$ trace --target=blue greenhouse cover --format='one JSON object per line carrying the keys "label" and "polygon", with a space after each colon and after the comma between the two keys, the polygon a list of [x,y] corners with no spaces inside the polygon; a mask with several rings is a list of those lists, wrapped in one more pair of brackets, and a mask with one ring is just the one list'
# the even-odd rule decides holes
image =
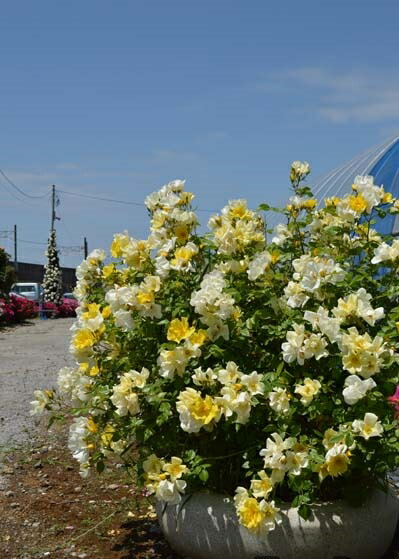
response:
{"label": "blue greenhouse cover", "polygon": [[[342,197],[349,193],[356,176],[361,175],[370,175],[374,177],[374,183],[379,186],[383,186],[387,192],[391,192],[394,197],[399,197],[399,137],[395,136],[377,146],[371,148],[365,152],[355,157],[343,165],[335,169],[311,185],[313,193],[322,207],[324,198],[336,196]],[[383,221],[376,224],[375,228],[382,234],[399,234],[399,221],[398,216],[388,215]],[[268,226],[275,226],[282,217],[268,215]]]}

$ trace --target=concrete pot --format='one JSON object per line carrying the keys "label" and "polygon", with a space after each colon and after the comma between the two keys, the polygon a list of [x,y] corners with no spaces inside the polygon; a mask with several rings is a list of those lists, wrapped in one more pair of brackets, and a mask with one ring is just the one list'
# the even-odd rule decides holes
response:
{"label": "concrete pot", "polygon": [[376,490],[372,492],[367,502],[361,508],[353,508],[340,501],[313,506],[313,519],[306,521],[299,517],[297,508],[281,507],[282,523],[269,533],[267,541],[261,541],[238,523],[232,499],[217,494],[207,493],[196,493],[183,499],[181,504],[172,506],[159,502],[157,506],[158,519],[162,530],[171,547],[184,559],[330,559],[338,558],[361,559],[380,559],[391,543],[398,520],[399,501],[393,494]]}

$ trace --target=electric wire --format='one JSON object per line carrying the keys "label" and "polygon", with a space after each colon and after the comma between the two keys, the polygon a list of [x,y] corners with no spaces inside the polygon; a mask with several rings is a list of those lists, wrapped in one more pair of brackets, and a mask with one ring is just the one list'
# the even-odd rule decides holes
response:
{"label": "electric wire", "polygon": [[[137,202],[133,201],[129,201],[97,196],[93,195],[79,193],[57,188],[57,192],[62,193],[68,195],[80,197],[90,199],[98,200],[107,202],[116,203],[127,205],[132,205],[142,207],[146,207],[144,203]],[[201,211],[211,213],[215,213],[215,210],[201,209],[196,209],[196,211]]]}
{"label": "electric wire", "polygon": [[20,242],[29,244],[38,245],[47,246],[47,243],[45,243],[34,241],[27,240],[21,239],[19,237],[18,242]]}
{"label": "electric wire", "polygon": [[50,194],[50,190],[45,193],[46,194],[38,195],[32,195],[25,192],[19,187],[6,175],[4,171],[0,168],[0,173],[7,182],[22,195],[28,198],[35,199],[43,198],[49,195]]}
{"label": "electric wire", "polygon": [[65,219],[61,219],[60,217],[60,222],[61,226],[65,231],[69,241],[76,245],[79,243],[76,243],[76,239],[73,239],[69,230],[67,226],[66,227]]}
{"label": "electric wire", "polygon": [[[57,245],[58,250],[59,249],[66,250],[71,250],[77,252],[82,252],[84,248],[80,245],[73,245],[69,246],[65,245]],[[33,241],[22,239],[18,239],[18,242],[29,244],[33,245],[46,246],[49,244],[44,242]]]}
{"label": "electric wire", "polygon": [[118,203],[128,205],[132,205],[139,206],[141,207],[146,205],[138,202],[134,202],[103,197],[73,192],[71,191],[66,191],[62,189],[57,188],[57,192],[62,193],[73,196],[104,201],[109,202]]}
{"label": "electric wire", "polygon": [[21,197],[17,196],[13,190],[8,187],[3,181],[0,181],[0,184],[11,197],[20,202],[26,203],[25,202],[25,200]]}
{"label": "electric wire", "polygon": [[[25,192],[12,181],[0,167],[0,180],[1,176],[9,184],[5,184],[2,180],[0,184],[12,197],[21,202],[30,203],[20,197],[21,195],[27,198],[37,200],[50,196],[51,190],[49,190],[45,193],[40,195],[31,195]],[[143,203],[133,201],[121,200],[112,198],[74,192],[57,188],[56,192],[62,194],[111,203],[116,203],[124,205],[130,205],[140,207],[145,207],[147,206]],[[78,245],[72,246],[63,246],[59,245],[58,250],[66,252],[80,252],[84,248]],[[19,238],[18,241],[25,244],[36,245],[37,248],[47,246],[47,243],[37,241],[33,241]],[[214,213],[217,211],[207,209],[197,208],[196,211],[201,212]],[[71,241],[72,239],[70,233],[64,223],[62,223]],[[12,186],[16,193],[8,187],[8,185]]]}
{"label": "electric wire", "polygon": [[[90,199],[98,200],[113,203],[117,203],[127,205],[132,205],[140,207],[145,207],[145,204],[139,202],[122,200],[111,198],[79,193],[57,188],[57,192],[72,196],[75,196]],[[35,199],[40,199],[49,196],[51,191],[49,190],[45,193],[41,195],[33,195],[29,194],[24,191],[19,187],[6,175],[4,171],[0,167],[0,175],[18,192],[24,196],[28,198]],[[210,213],[214,213],[214,210],[202,209],[198,209],[195,211],[201,211]],[[11,195],[11,193],[7,188],[7,190]],[[20,201],[22,201],[18,198],[15,198]]]}

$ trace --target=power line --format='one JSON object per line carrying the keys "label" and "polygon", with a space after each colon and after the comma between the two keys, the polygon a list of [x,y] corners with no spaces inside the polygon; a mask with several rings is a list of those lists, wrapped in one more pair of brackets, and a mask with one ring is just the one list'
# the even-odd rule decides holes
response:
{"label": "power line", "polygon": [[63,193],[69,195],[86,198],[90,199],[94,199],[103,201],[123,204],[128,205],[132,205],[139,206],[141,207],[146,205],[143,203],[129,201],[113,199],[111,198],[101,197],[92,195],[84,194],[68,191],[62,190],[57,188],[57,192]]}
{"label": "power line", "polygon": [[21,242],[29,244],[40,245],[47,246],[48,243],[44,243],[40,242],[32,241],[21,239],[19,239],[19,242]]}
{"label": "power line", "polygon": [[[57,192],[72,196],[103,201],[113,203],[117,203],[127,205],[132,205],[142,207],[146,207],[144,203],[139,202],[122,200],[106,197],[102,197],[93,195],[78,193],[61,189],[57,189]],[[0,175],[19,193],[28,198],[33,199],[39,199],[44,198],[50,195],[50,190],[45,193],[41,195],[32,195],[27,193],[19,187],[6,175],[4,171],[0,167]],[[215,213],[215,210],[212,210],[197,208],[196,211],[200,211],[210,213]],[[12,196],[12,192],[7,189],[7,190]],[[21,201],[20,199],[16,197],[17,200]]]}
{"label": "power line", "polygon": [[7,182],[22,195],[28,198],[34,199],[43,198],[49,195],[49,191],[44,194],[40,195],[31,195],[25,192],[19,187],[6,175],[2,169],[0,169],[0,173]]}
{"label": "power line", "polygon": [[67,235],[68,239],[69,240],[73,243],[76,243],[76,239],[73,239],[69,230],[66,225],[65,220],[65,219],[60,221],[61,226],[63,227]]}
{"label": "power line", "polygon": [[[57,245],[57,248],[66,251],[64,250],[69,250],[73,252],[82,252],[83,250],[83,246],[77,245],[71,246],[61,245]],[[28,244],[38,245],[42,246],[46,246],[49,244],[43,242],[33,241],[21,239],[18,239],[19,241],[20,242]]]}
{"label": "power line", "polygon": [[21,197],[16,195],[13,190],[9,188],[10,187],[3,182],[0,182],[0,185],[4,188],[7,193],[11,195],[11,197],[12,197],[18,201],[21,202],[25,203],[26,201]]}
{"label": "power line", "polygon": [[[61,189],[57,188],[57,192],[73,196],[97,200],[114,203],[117,203],[127,205],[132,205],[142,207],[146,207],[145,203],[115,199],[111,198],[85,194],[68,191]],[[198,209],[195,211],[200,211],[212,213],[215,213],[215,210],[202,209]]]}

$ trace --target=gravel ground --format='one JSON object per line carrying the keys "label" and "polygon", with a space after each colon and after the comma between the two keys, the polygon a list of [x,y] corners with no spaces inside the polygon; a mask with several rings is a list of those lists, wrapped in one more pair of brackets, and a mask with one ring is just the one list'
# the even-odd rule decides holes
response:
{"label": "gravel ground", "polygon": [[29,440],[29,432],[35,424],[35,418],[30,417],[30,403],[33,399],[33,390],[48,388],[55,385],[58,370],[62,367],[74,363],[68,350],[70,335],[69,330],[73,323],[73,318],[51,320],[42,320],[36,319],[26,324],[0,331],[0,448],[7,447]]}

